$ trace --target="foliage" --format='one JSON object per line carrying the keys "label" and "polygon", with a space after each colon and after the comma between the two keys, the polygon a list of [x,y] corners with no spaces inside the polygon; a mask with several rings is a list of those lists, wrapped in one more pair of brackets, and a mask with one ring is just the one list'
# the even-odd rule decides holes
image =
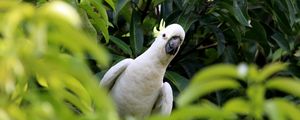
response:
{"label": "foliage", "polygon": [[[170,117],[166,117],[163,119],[170,120],[193,119],[228,119],[232,120],[237,119],[254,119],[261,120],[267,118],[273,120],[284,120],[291,119],[295,120],[300,117],[300,109],[292,101],[285,98],[271,97],[267,98],[267,93],[274,90],[281,91],[297,97],[299,97],[300,93],[299,86],[300,88],[300,82],[296,79],[288,77],[274,77],[275,74],[285,69],[287,65],[280,63],[274,63],[268,65],[262,69],[257,69],[258,66],[242,64],[238,66],[223,64],[214,65],[206,68],[196,74],[193,78],[190,85],[177,97],[178,109],[174,110]],[[206,95],[215,91],[235,89],[238,90],[242,95],[237,95],[229,99],[220,106],[215,104],[208,100],[202,100],[198,101],[199,98],[202,98]],[[150,120],[160,120],[163,118],[155,116]],[[240,116],[246,116],[244,117],[238,117]]]}
{"label": "foliage", "polygon": [[[183,26],[186,32],[186,40],[179,53],[169,66],[166,76],[166,80],[171,82],[176,98],[178,94],[179,96],[176,102],[177,107],[171,117],[166,119],[187,119],[192,117],[216,119],[221,118],[237,119],[243,116],[248,119],[262,119],[267,116],[270,119],[283,119],[287,117],[294,117],[298,114],[290,111],[299,111],[294,107],[287,107],[298,103],[298,99],[293,92],[298,90],[289,90],[288,94],[284,94],[279,90],[286,91],[281,87],[273,87],[269,86],[273,80],[268,80],[270,76],[274,74],[287,77],[273,81],[278,85],[286,83],[282,82],[287,79],[293,83],[299,82],[289,77],[299,77],[299,57],[298,53],[300,24],[299,9],[300,5],[299,1],[291,0],[282,1],[274,0],[256,1],[258,0],[216,0],[212,1],[208,0],[125,0],[116,2],[116,10],[109,17],[113,22],[114,28],[110,29],[110,33],[113,37],[112,42],[106,45],[113,57],[114,64],[125,57],[130,57],[134,58],[140,54],[151,45],[153,39],[152,32],[152,28],[157,27],[160,20],[164,19],[167,25],[173,23],[177,23]],[[242,78],[236,75],[237,68],[231,65],[221,65],[209,72],[205,73],[204,77],[216,76],[215,80],[208,80],[201,82],[192,82],[196,79],[206,79],[202,78],[193,77],[202,67],[218,63],[224,63],[237,64],[243,62],[256,65],[247,66],[249,73],[244,73],[246,78]],[[272,64],[261,70],[259,68],[274,62],[285,62],[290,64],[284,66],[277,64]],[[280,106],[290,108],[288,111],[280,111]],[[235,110],[240,105],[245,105],[246,109]],[[293,99],[289,101],[285,99],[277,99],[277,97],[285,97]],[[195,105],[188,102],[192,101],[200,101]],[[274,116],[276,112],[283,114],[276,117]],[[269,110],[273,107],[276,107],[278,111]],[[274,65],[280,68],[269,67]],[[286,71],[281,71],[284,67]],[[231,77],[222,77],[227,75]],[[192,79],[191,83],[188,79]],[[161,116],[157,119],[162,119]],[[190,84],[188,88],[185,87]]]}
{"label": "foliage", "polygon": [[[169,66],[167,73],[173,72],[167,75],[167,80],[171,81],[173,85],[175,93],[179,94],[192,76],[203,67],[217,63],[224,63],[237,64],[243,62],[251,64],[257,64],[260,68],[269,63],[282,61],[290,63],[286,73],[300,77],[299,70],[299,42],[300,20],[299,15],[299,1],[293,0],[280,1],[276,0],[267,0],[263,1],[251,0],[216,0],[212,1],[208,0],[124,0],[116,2],[115,11],[109,12],[109,17],[115,27],[110,28],[111,42],[106,45],[113,57],[113,62],[115,63],[127,57],[135,58],[150,46],[153,40],[152,29],[157,26],[161,19],[165,20],[167,25],[173,23],[177,23],[183,26],[186,32],[186,40],[179,53]],[[98,69],[98,72],[102,73],[104,72]],[[182,85],[180,89],[178,85]]]}
{"label": "foliage", "polygon": [[[299,118],[299,89],[300,50],[299,46],[300,32],[300,0],[266,0],[262,1],[256,0],[63,0],[70,5],[52,0],[11,0],[9,1],[0,1],[0,62],[1,68],[0,77],[0,118],[15,119],[118,119],[110,99],[99,88],[97,83],[107,68],[110,54],[113,64],[127,57],[135,58],[148,48],[154,40],[153,33],[153,28],[158,27],[159,22],[164,18],[166,25],[177,23],[183,26],[186,33],[185,41],[179,53],[169,66],[165,76],[165,80],[171,82],[176,100],[172,116],[153,116],[149,119],[262,119],[266,118],[274,120]],[[56,3],[62,3],[70,12],[58,11],[54,8]],[[218,63],[227,63],[205,68],[203,68]],[[242,64],[238,66],[232,65],[242,63],[250,64],[249,66]],[[110,52],[108,56],[104,46]]]}
{"label": "foliage", "polygon": [[[1,58],[0,63],[1,68],[0,77],[0,118],[3,120],[9,120],[13,119],[22,120],[61,119],[105,119],[114,120],[118,119],[115,111],[110,100],[103,91],[99,89],[95,78],[86,63],[86,55],[88,55],[96,60],[99,65],[103,67],[108,64],[108,58],[106,53],[102,47],[97,46],[95,39],[91,39],[84,34],[82,34],[80,18],[75,9],[66,3],[57,1],[45,4],[38,8],[26,3],[21,3],[14,1],[0,1],[0,7],[1,11],[0,18],[0,54]],[[80,116],[75,114],[81,114]]]}

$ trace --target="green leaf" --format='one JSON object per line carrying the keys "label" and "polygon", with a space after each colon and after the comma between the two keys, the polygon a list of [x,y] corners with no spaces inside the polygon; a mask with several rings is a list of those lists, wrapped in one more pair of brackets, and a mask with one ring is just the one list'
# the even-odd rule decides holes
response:
{"label": "green leaf", "polygon": [[[80,2],[80,6],[85,10],[88,15],[89,19],[90,17],[90,22],[94,25],[97,30],[97,31],[101,31],[101,32],[104,37],[107,43],[109,40],[109,36],[108,27],[109,23],[108,18],[106,11],[106,10],[101,2],[93,0],[91,1],[87,0],[83,0],[81,1]],[[98,12],[95,12],[96,11]]]}
{"label": "green leaf", "polygon": [[225,42],[225,37],[221,29],[216,26],[214,26],[210,25],[209,28],[214,34],[214,35],[217,40],[217,44],[218,42],[217,47],[219,57],[220,56],[224,53],[225,49],[225,45],[226,41]]}
{"label": "green leaf", "polygon": [[279,46],[279,47],[283,49],[283,50],[290,51],[290,47],[288,41],[287,41],[282,33],[277,32],[271,36],[272,39],[276,41],[276,42]]}
{"label": "green leaf", "polygon": [[128,45],[120,39],[116,37],[112,36],[110,36],[110,40],[119,47],[122,51],[131,56],[132,56],[132,52],[129,45]]}
{"label": "green leaf", "polygon": [[225,77],[237,78],[238,76],[237,68],[235,66],[227,64],[217,64],[219,65],[215,65],[210,67],[205,68],[199,72],[195,74],[195,75],[192,79],[193,82],[208,81],[210,81],[210,79],[217,78],[227,78]]}
{"label": "green leaf", "polygon": [[210,79],[210,81],[206,81],[194,82],[189,86],[186,89],[186,90],[181,93],[177,99],[178,106],[181,107],[187,105],[198,98],[203,96],[209,93],[220,90],[229,89],[234,89],[239,87],[240,86],[238,82],[232,79],[224,78],[221,78],[217,79]]}
{"label": "green leaf", "polygon": [[183,28],[186,33],[194,22],[195,23],[197,20],[196,16],[193,14],[189,14],[187,15],[183,15],[179,16],[178,24],[180,24]]}
{"label": "green leaf", "polygon": [[[73,52],[78,54],[81,52],[86,52],[92,56],[97,62],[100,66],[100,67],[104,67],[108,65],[109,61],[108,59],[108,55],[106,54],[106,50],[102,47],[100,47],[97,45],[95,39],[94,41],[89,39],[85,36],[81,34],[79,34],[72,28],[66,28],[63,30],[57,30],[53,33],[49,33],[49,42],[64,46],[65,47],[71,51],[69,52]],[[61,37],[59,33],[62,33],[60,32],[64,32],[64,35],[68,36],[68,39],[64,40],[61,39],[60,37]]]}
{"label": "green leaf", "polygon": [[224,107],[223,105],[223,110],[230,112],[237,113],[243,115],[248,115],[250,113],[251,107],[249,104],[249,102],[242,98],[236,97],[238,98],[234,98],[225,103]]}
{"label": "green leaf", "polygon": [[290,94],[295,96],[300,97],[300,82],[295,80],[291,78],[274,78],[270,80],[266,83],[266,87],[269,89],[276,89]]}
{"label": "green leaf", "polygon": [[[115,4],[113,0],[105,0],[105,2],[109,4],[111,8],[112,7],[114,11],[115,9]],[[98,0],[96,0],[96,1],[97,1]]]}
{"label": "green leaf", "polygon": [[130,44],[133,51],[133,53],[135,57],[139,55],[142,51],[144,39],[143,34],[143,32],[139,23],[140,23],[140,17],[137,11],[131,11],[133,12],[130,25]]}
{"label": "green leaf", "polygon": [[290,26],[291,22],[290,20],[289,22],[288,11],[284,5],[285,1],[274,1],[274,5],[270,6],[272,7],[272,13],[275,20],[274,20],[278,25],[279,29],[287,34],[292,34],[292,27]]}
{"label": "green leaf", "polygon": [[64,97],[62,98],[66,101],[71,103],[69,104],[71,104],[75,106],[81,111],[85,114],[86,114],[92,111],[92,107],[87,105],[88,104],[83,103],[73,94],[67,91],[61,91],[61,93]]}
{"label": "green leaf", "polygon": [[166,0],[153,0],[152,2],[154,7],[155,6],[156,6],[165,1]]}
{"label": "green leaf", "polygon": [[167,71],[165,75],[165,77],[173,83],[180,92],[184,90],[186,87],[189,81],[188,79],[175,72],[169,71]]}
{"label": "green leaf", "polygon": [[246,31],[246,35],[247,39],[253,40],[257,42],[263,49],[266,54],[268,54],[270,50],[270,46],[268,44],[267,34],[264,27],[258,22],[257,21],[253,21],[252,23],[253,27],[247,32]]}
{"label": "green leaf", "polygon": [[270,119],[275,120],[286,120],[288,119],[295,120],[299,118],[300,118],[300,110],[296,107],[294,106],[296,105],[288,101],[283,99],[277,98],[278,99],[268,100],[265,105],[265,109],[266,113]]}
{"label": "green leaf", "polygon": [[289,24],[292,28],[294,26],[296,19],[297,9],[296,11],[295,5],[295,1],[293,0],[286,0],[285,2],[287,6],[288,11],[289,21],[290,24]]}
{"label": "green leaf", "polygon": [[294,54],[295,57],[300,57],[300,48],[297,48],[297,49]]}
{"label": "green leaf", "polygon": [[283,112],[276,103],[275,100],[270,100],[266,102],[265,105],[265,111],[268,117],[272,120],[285,120],[284,114]]}
{"label": "green leaf", "polygon": [[104,5],[96,1],[91,3],[93,4],[91,5],[95,6],[95,7],[100,15],[100,17],[98,16],[96,17],[95,15],[93,18],[95,24],[96,22],[95,26],[96,24],[100,30],[101,30],[102,34],[104,37],[107,43],[109,40],[109,34],[108,30],[109,22],[108,17],[106,12],[106,8],[105,10]]}
{"label": "green leaf", "polygon": [[64,79],[65,88],[69,90],[76,95],[76,98],[77,96],[80,101],[81,99],[81,102],[87,106],[90,106],[91,108],[92,102],[92,101],[88,92],[87,91],[80,82],[76,79],[70,76],[66,75],[61,77],[63,79]]}
{"label": "green leaf", "polygon": [[265,95],[265,91],[266,91],[265,87],[259,84],[255,84],[257,85],[251,85],[247,90],[247,95],[250,100],[249,103],[251,107],[250,116],[251,114],[254,118],[258,119],[262,119],[264,110],[263,108],[265,97],[264,99]]}
{"label": "green leaf", "polygon": [[248,70],[247,81],[252,83],[256,81],[257,81],[257,76],[259,75],[259,71],[257,67],[257,65],[251,64],[250,66],[249,64]]}
{"label": "green leaf", "polygon": [[116,10],[114,12],[114,18],[113,22],[116,26],[117,25],[117,21],[119,16],[120,11],[125,7],[123,6],[127,6],[125,5],[131,0],[118,0],[116,4],[116,9],[115,7]]}
{"label": "green leaf", "polygon": [[286,69],[287,65],[288,64],[278,63],[271,63],[273,64],[269,64],[262,69],[257,77],[256,81],[257,80],[260,81],[264,81],[266,80],[274,74],[285,69]]}
{"label": "green leaf", "polygon": [[97,39],[97,32],[93,25],[92,24],[89,20],[87,13],[82,9],[79,9],[78,11],[82,19],[83,24],[83,28],[90,37],[94,39]]}
{"label": "green leaf", "polygon": [[218,53],[215,48],[207,48],[209,49],[205,49],[205,56],[208,56],[202,59],[204,59],[204,63],[206,64],[210,64],[214,62],[218,59]]}
{"label": "green leaf", "polygon": [[181,108],[174,111],[169,118],[169,120],[180,120],[197,119],[214,119],[212,120],[219,119],[234,119],[235,117],[234,115],[228,112],[224,111],[223,111],[219,108],[211,104],[203,103],[205,104],[199,104],[186,106]]}
{"label": "green leaf", "polygon": [[237,0],[233,0],[233,12],[234,16],[237,20],[238,22],[245,26],[251,27],[251,24],[248,22],[249,20],[248,21],[240,8],[238,4],[238,1]]}
{"label": "green leaf", "polygon": [[130,0],[118,0],[116,6],[116,12],[115,10],[116,14],[117,16],[118,14],[123,8]]}
{"label": "green leaf", "polygon": [[287,55],[289,53],[281,48],[278,48],[272,55],[272,62],[279,61],[280,61],[280,60],[282,57]]}

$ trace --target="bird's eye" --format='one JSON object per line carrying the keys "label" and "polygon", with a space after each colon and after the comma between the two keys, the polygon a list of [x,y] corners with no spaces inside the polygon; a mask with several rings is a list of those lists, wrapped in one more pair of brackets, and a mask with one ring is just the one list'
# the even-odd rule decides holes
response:
{"label": "bird's eye", "polygon": [[166,37],[166,36],[165,32],[162,36],[162,37]]}

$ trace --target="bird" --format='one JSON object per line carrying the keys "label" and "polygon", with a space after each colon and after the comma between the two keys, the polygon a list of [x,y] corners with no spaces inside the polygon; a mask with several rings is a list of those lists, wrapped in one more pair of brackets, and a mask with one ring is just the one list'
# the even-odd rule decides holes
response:
{"label": "bird", "polygon": [[173,94],[172,89],[169,83],[163,81],[164,76],[167,68],[172,59],[176,56],[184,40],[185,36],[185,32],[181,25],[174,23],[166,27],[158,32],[154,41],[148,49],[143,53],[134,59],[128,58],[122,60],[110,68],[104,75],[100,82],[101,86],[107,89],[112,99],[116,106],[119,117],[124,118],[133,117],[137,119],[144,119],[155,113],[165,115],[170,115],[172,110],[173,102]]}

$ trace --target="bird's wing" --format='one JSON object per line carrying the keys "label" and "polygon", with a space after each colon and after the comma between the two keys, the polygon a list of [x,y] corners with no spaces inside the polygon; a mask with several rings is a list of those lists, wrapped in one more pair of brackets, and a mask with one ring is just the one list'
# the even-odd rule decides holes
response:
{"label": "bird's wing", "polygon": [[127,58],[129,59],[125,59],[121,61],[109,69],[105,74],[100,82],[100,85],[106,88],[110,89],[113,85],[118,76],[121,75],[121,74],[133,60],[134,59]]}
{"label": "bird's wing", "polygon": [[171,86],[168,84],[170,83],[164,82],[161,89],[160,93],[152,111],[152,113],[158,113],[164,115],[169,115],[171,113],[173,104],[173,94]]}

